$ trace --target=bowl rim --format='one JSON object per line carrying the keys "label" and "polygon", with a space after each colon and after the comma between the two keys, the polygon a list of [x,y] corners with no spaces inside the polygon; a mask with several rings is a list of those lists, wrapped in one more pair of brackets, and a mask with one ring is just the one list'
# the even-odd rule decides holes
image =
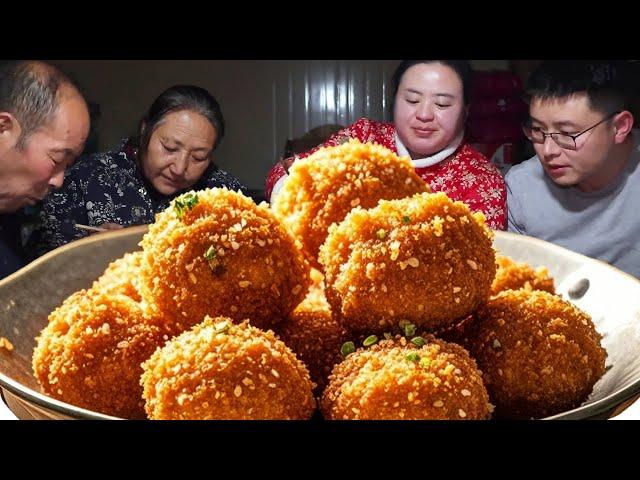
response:
{"label": "bowl rim", "polygon": [[[22,399],[33,403],[41,407],[76,418],[91,419],[103,419],[116,420],[120,418],[78,407],[42,394],[10,378],[0,371],[0,387],[5,388]],[[541,420],[566,419],[587,419],[609,411],[640,392],[640,377],[629,385],[620,390],[592,403],[550,416],[541,418]],[[98,233],[66,244],[51,251],[0,281],[0,288],[6,283],[13,281],[51,258],[79,245],[92,243],[108,238],[113,238],[147,232],[148,225],[140,225],[112,231]],[[576,258],[583,260],[599,263],[612,270],[617,274],[623,274],[640,285],[640,279],[618,269],[603,261],[589,257],[561,246],[536,238],[504,231],[493,231],[498,236],[508,238],[518,237],[519,240],[564,254],[568,253]]]}
{"label": "bowl rim", "polygon": [[136,233],[146,232],[148,228],[146,224],[136,226],[96,233],[92,235],[78,239],[56,248],[50,251],[4,278],[0,280],[0,288],[27,273],[41,264],[46,262],[50,259],[64,252],[80,245],[89,244],[108,238],[123,236],[127,236]]}
{"label": "bowl rim", "polygon": [[[36,391],[9,377],[0,370],[0,387],[4,388],[16,395],[23,400],[31,402],[43,408],[76,418],[91,419],[107,419],[116,420],[120,418],[85,409],[53,398]],[[0,281],[0,288],[33,270],[50,259],[80,245],[101,241],[106,238],[114,238],[146,232],[148,225],[139,225],[120,229],[97,233],[68,243],[49,252],[8,276]]]}
{"label": "bowl rim", "polygon": [[[603,413],[609,411],[640,392],[640,377],[628,386],[601,399],[586,405],[582,405],[573,409],[546,417],[541,418],[541,420],[566,419],[586,419]],[[542,246],[553,251],[564,254],[568,253],[575,258],[591,262],[595,262],[615,272],[616,274],[625,276],[636,283],[640,284],[640,280],[632,275],[617,268],[602,260],[590,257],[553,243],[549,242],[533,237],[505,231],[494,231],[501,236],[508,238],[513,238],[518,237],[525,242],[533,245]]]}

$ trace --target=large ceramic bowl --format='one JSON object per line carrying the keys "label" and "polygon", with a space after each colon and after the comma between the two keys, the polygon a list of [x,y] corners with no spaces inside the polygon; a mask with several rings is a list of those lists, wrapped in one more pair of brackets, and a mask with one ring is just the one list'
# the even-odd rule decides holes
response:
{"label": "large ceramic bowl", "polygon": [[[137,245],[146,230],[144,226],[99,234],[67,245],[47,254],[16,273],[0,281],[0,336],[9,339],[14,347],[12,352],[0,347],[0,388],[9,407],[20,418],[66,418],[107,419],[112,417],[73,406],[51,398],[41,393],[31,369],[31,359],[35,343],[34,339],[46,324],[48,314],[73,292],[91,285],[92,281],[98,278],[109,263],[126,253],[138,249]],[[608,265],[543,241],[497,231],[494,245],[499,252],[534,266],[545,265],[555,279],[558,292],[592,316],[597,329],[604,335],[603,344],[608,353],[606,373],[595,386],[592,394],[583,405],[578,408],[550,417],[569,419],[606,418],[618,412],[640,393],[640,281]],[[588,279],[588,288],[584,290],[584,279]]]}

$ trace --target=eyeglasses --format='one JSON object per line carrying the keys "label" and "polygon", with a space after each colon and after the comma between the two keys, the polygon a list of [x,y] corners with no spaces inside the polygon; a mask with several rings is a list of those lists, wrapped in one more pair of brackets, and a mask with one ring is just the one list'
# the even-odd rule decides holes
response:
{"label": "eyeglasses", "polygon": [[543,133],[540,129],[532,127],[528,125],[523,125],[523,130],[525,135],[532,143],[543,144],[547,137],[551,137],[558,146],[564,149],[573,150],[578,150],[577,146],[576,139],[585,133],[595,128],[599,125],[617,115],[621,111],[616,111],[606,117],[597,123],[583,131],[574,135],[559,132],[549,133]]}

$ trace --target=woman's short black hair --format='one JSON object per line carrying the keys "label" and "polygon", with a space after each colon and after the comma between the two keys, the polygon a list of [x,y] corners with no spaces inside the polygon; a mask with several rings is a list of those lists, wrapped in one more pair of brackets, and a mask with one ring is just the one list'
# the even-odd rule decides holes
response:
{"label": "woman's short black hair", "polygon": [[224,135],[225,125],[220,106],[216,99],[206,90],[200,87],[189,85],[175,85],[166,90],[155,100],[142,120],[140,126],[140,134],[137,142],[140,153],[144,154],[147,150],[152,133],[165,116],[173,112],[188,110],[198,113],[206,118],[214,128],[217,134],[213,149],[217,147]]}
{"label": "woman's short black hair", "polygon": [[449,67],[454,70],[461,80],[463,93],[463,100],[465,105],[469,105],[471,84],[473,72],[470,62],[467,60],[403,60],[396,69],[392,78],[392,101],[395,102],[395,98],[404,73],[413,66],[419,64],[425,64],[438,63]]}

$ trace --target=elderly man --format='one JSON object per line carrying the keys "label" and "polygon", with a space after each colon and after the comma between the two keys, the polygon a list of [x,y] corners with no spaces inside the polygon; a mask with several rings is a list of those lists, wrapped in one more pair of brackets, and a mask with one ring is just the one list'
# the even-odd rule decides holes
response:
{"label": "elderly man", "polygon": [[0,67],[0,280],[25,264],[20,235],[20,224],[15,212],[28,205],[35,205],[52,189],[62,185],[65,170],[82,151],[88,134],[90,121],[87,105],[78,89],[69,78],[53,66],[34,61],[10,62]]}

